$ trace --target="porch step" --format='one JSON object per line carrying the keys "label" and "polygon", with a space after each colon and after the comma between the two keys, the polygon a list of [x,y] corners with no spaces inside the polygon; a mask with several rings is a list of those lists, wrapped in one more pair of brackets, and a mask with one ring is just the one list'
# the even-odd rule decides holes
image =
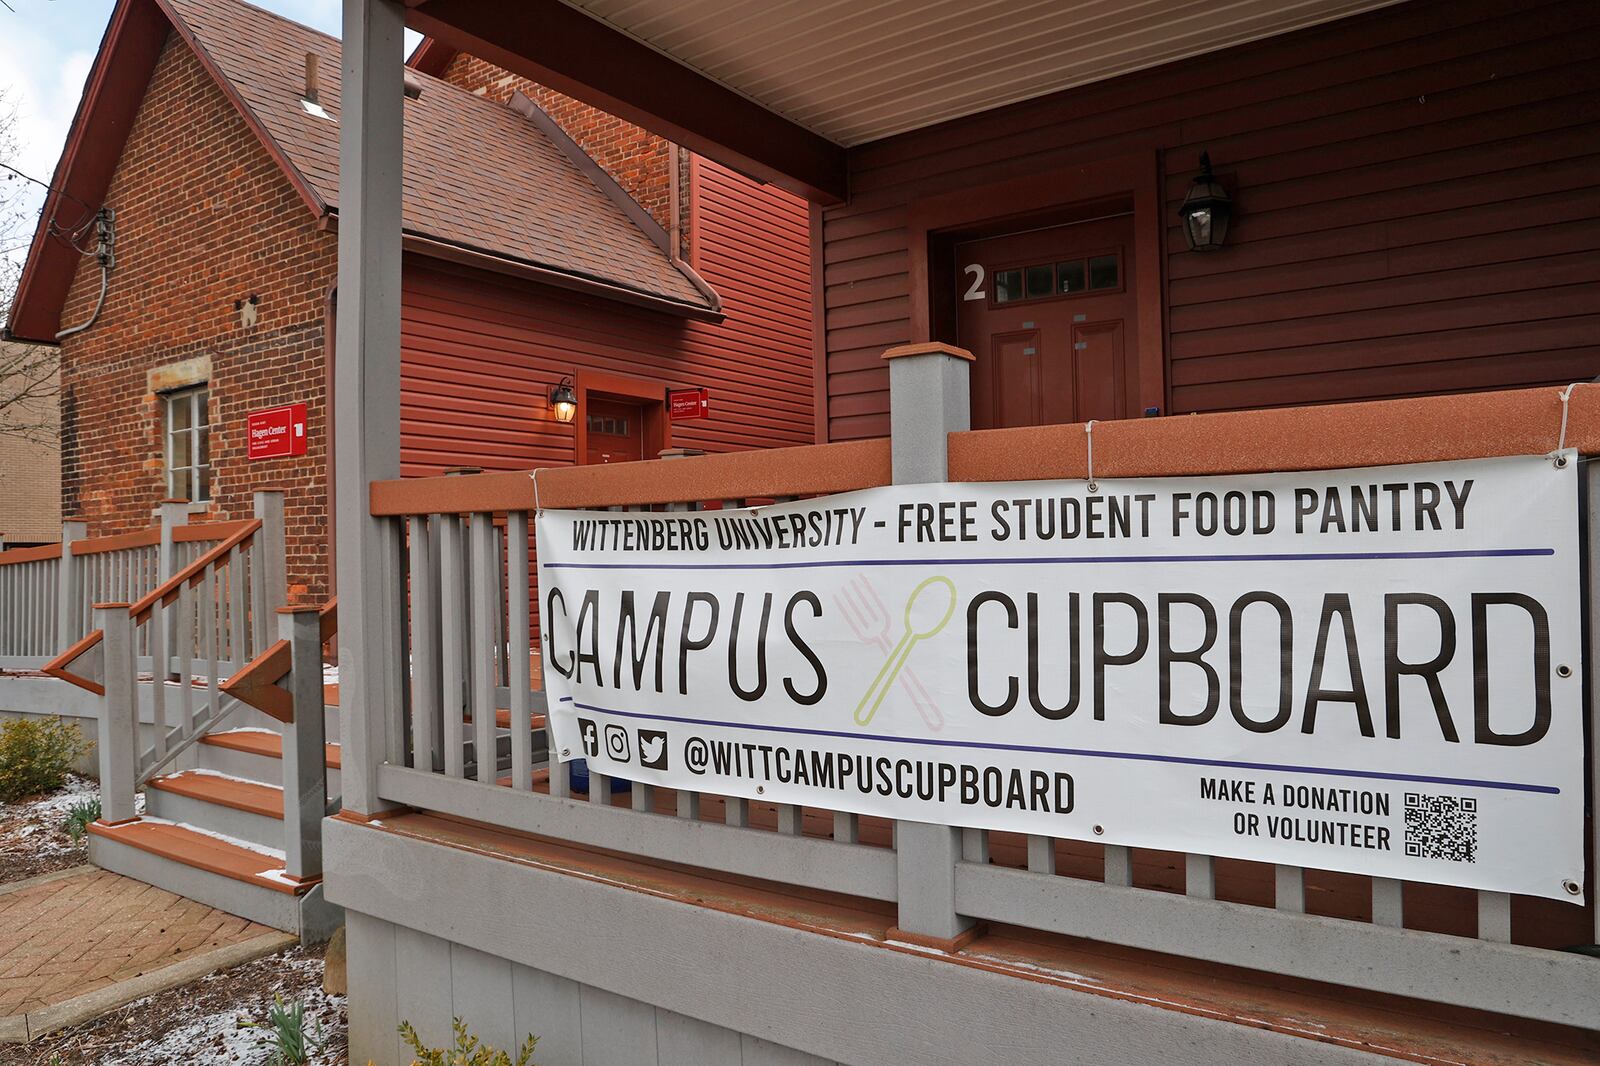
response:
{"label": "porch step", "polygon": [[280,848],[283,838],[283,792],[281,787],[209,770],[188,770],[151,778],[146,785],[146,809],[151,815],[170,821],[192,825],[270,849]]}
{"label": "porch step", "polygon": [[324,900],[320,881],[296,883],[285,878],[283,852],[230,839],[149,815],[117,826],[94,822],[88,827],[90,860],[96,865],[274,928],[294,933],[309,941],[324,939],[338,923],[340,910]]}
{"label": "porch step", "polygon": [[[235,776],[267,783],[282,783],[282,734],[247,726],[206,735],[199,743],[201,748],[198,754],[202,767]],[[342,750],[338,743],[328,743],[326,747],[327,790],[330,797],[341,794],[341,768]]]}
{"label": "porch step", "polygon": [[[248,728],[266,729],[274,732],[281,732],[285,726],[275,719],[249,706],[241,706],[230,715],[224,724],[227,729]],[[339,709],[337,705],[329,704],[324,707],[325,738],[331,742],[339,740]]]}

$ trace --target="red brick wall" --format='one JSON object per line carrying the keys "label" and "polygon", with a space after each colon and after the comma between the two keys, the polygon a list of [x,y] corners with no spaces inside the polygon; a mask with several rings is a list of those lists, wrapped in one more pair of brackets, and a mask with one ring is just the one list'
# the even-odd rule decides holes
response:
{"label": "red brick wall", "polygon": [[[176,37],[168,39],[112,181],[106,203],[116,210],[116,262],[104,310],[92,328],[62,344],[62,477],[65,514],[86,518],[93,536],[144,527],[165,491],[163,459],[164,412],[147,376],[153,368],[205,355],[211,358],[213,516],[222,520],[249,516],[253,490],[264,486],[285,487],[291,593],[319,598],[327,590],[324,363],[325,301],[336,272],[336,238],[316,230],[313,218],[275,164],[189,50]],[[305,457],[249,462],[246,458],[246,412],[296,400],[309,403],[309,448]],[[101,276],[95,260],[82,260],[63,313],[63,324],[78,324],[92,311]],[[257,323],[243,329],[234,301],[259,296]]]}
{"label": "red brick wall", "polygon": [[671,228],[671,166],[669,142],[621,119],[462,52],[450,62],[441,76],[446,81],[504,103],[516,92],[521,91],[551,116],[607,173],[665,229]]}

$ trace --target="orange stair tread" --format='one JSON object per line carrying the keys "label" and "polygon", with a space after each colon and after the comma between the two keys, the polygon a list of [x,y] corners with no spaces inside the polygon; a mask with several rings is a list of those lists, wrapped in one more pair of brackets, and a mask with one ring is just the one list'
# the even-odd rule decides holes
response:
{"label": "orange stair tread", "polygon": [[[251,730],[235,730],[208,734],[201,738],[201,743],[280,760],[282,754],[282,739],[281,734]],[[340,744],[328,743],[326,747],[326,765],[330,768],[341,769],[342,751]]]}
{"label": "orange stair tread", "polygon": [[236,880],[265,887],[284,894],[296,894],[306,891],[317,882],[309,880],[297,886],[277,878],[262,876],[283,869],[282,857],[262,853],[176,824],[140,819],[112,827],[95,821],[88,828],[90,833],[166,858],[184,865]]}
{"label": "orange stair tread", "polygon": [[152,778],[147,783],[147,787],[275,819],[283,818],[282,790],[277,787],[240,779],[190,771]]}

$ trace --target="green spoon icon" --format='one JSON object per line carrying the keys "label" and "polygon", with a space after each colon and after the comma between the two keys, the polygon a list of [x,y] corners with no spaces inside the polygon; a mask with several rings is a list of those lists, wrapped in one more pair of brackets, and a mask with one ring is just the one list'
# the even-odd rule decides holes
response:
{"label": "green spoon icon", "polygon": [[855,710],[854,718],[858,725],[865,726],[870,723],[907,660],[916,643],[936,635],[947,625],[954,613],[957,597],[955,584],[947,577],[935,576],[922,581],[909,596],[904,613],[904,634],[892,650]]}

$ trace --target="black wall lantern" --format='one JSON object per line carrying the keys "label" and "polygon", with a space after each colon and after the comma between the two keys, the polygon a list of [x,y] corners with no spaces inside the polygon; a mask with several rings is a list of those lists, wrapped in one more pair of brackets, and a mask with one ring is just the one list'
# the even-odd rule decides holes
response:
{"label": "black wall lantern", "polygon": [[577,409],[577,398],[570,378],[564,378],[560,383],[552,388],[549,395],[550,406],[557,420],[568,424],[574,420]]}
{"label": "black wall lantern", "polygon": [[1179,211],[1188,247],[1193,251],[1208,252],[1220,249],[1224,244],[1231,215],[1231,197],[1213,175],[1208,153],[1203,151],[1200,157],[1201,173],[1193,180]]}

